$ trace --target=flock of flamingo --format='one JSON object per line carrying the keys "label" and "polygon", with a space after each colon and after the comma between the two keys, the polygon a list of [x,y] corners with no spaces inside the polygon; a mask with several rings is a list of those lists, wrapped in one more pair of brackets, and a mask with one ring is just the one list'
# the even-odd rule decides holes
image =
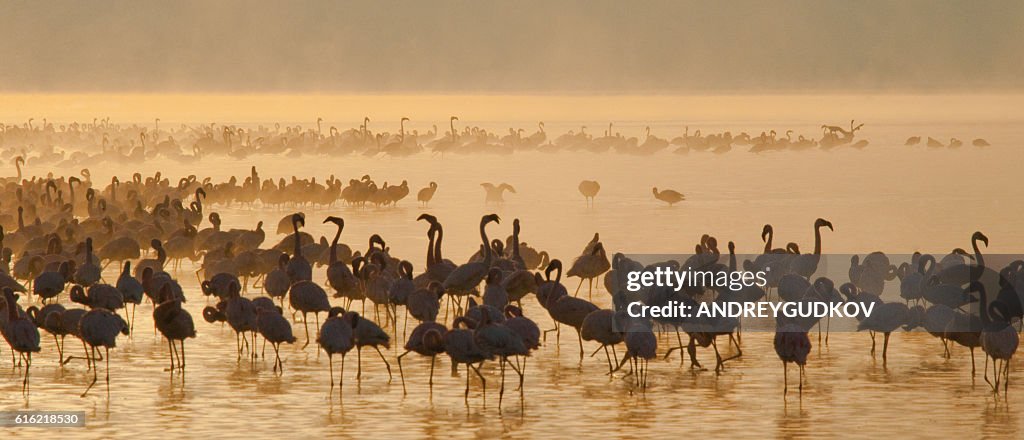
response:
{"label": "flock of flamingo", "polygon": [[[405,125],[409,118],[403,117],[397,125],[397,132],[373,131],[369,116],[357,127],[345,129],[324,125],[323,118],[318,118],[315,127],[273,125],[246,128],[231,124],[180,125],[173,127],[161,126],[159,118],[151,126],[114,124],[108,118],[57,125],[44,119],[38,123],[32,118],[21,124],[0,124],[0,159],[7,161],[23,156],[30,165],[89,166],[107,162],[138,163],[161,156],[182,163],[191,163],[211,154],[239,159],[255,155],[280,155],[298,157],[308,154],[338,155],[357,154],[368,156],[407,156],[423,152],[438,154],[458,154],[481,153],[508,154],[518,151],[614,152],[637,155],[649,155],[668,150],[678,154],[693,152],[726,153],[736,147],[758,152],[817,149],[827,150],[839,147],[865,148],[869,140],[855,138],[864,125],[851,120],[849,126],[822,125],[820,134],[794,135],[793,130],[786,130],[780,135],[772,128],[754,136],[743,131],[735,135],[730,131],[706,133],[686,127],[683,133],[670,138],[662,138],[652,134],[649,125],[635,136],[624,135],[609,122],[602,135],[591,134],[586,126],[549,138],[543,122],[538,122],[536,132],[528,134],[525,129],[512,127],[503,135],[475,126],[456,127],[458,116],[450,116],[446,132],[436,126],[422,133],[417,130],[406,130]],[[953,137],[948,145],[929,137],[926,144],[930,147],[960,147],[962,142]],[[921,141],[920,136],[908,138],[906,145],[915,145]],[[976,146],[988,146],[989,142],[979,138],[971,143]]]}
{"label": "flock of flamingo", "polygon": [[[959,248],[944,256],[915,254],[912,261],[896,266],[881,251],[851,259],[848,281],[815,276],[822,253],[823,229],[833,230],[831,221],[815,220],[813,252],[801,252],[797,242],[778,247],[771,224],[762,229],[763,254],[739,263],[732,240],[723,256],[716,237],[703,235],[687,261],[665,261],[649,267],[615,252],[610,260],[598,233],[568,265],[521,240],[522,223],[514,218],[506,240],[490,239],[488,234],[509,226],[496,213],[483,216],[479,223],[480,246],[469,260],[460,264],[443,257],[443,222],[426,212],[415,219],[426,225],[426,260],[394,256],[381,235],[371,234],[362,250],[340,242],[346,223],[338,215],[316,220],[299,211],[283,216],[274,231],[283,238],[271,246],[261,221],[251,229],[223,229],[215,206],[235,204],[277,207],[394,204],[409,194],[408,185],[378,187],[368,175],[344,184],[331,176],[323,186],[312,179],[263,179],[254,168],[243,184],[187,176],[175,182],[160,174],[95,185],[86,170],[81,176],[1,179],[0,205],[17,214],[0,214],[0,329],[10,349],[12,365],[23,367],[22,391],[29,394],[31,366],[39,359],[41,330],[55,338],[55,361],[61,368],[81,358],[94,376],[82,394],[84,398],[99,380],[100,361],[105,362],[104,379],[110,393],[110,363],[119,339],[133,336],[137,305],[151,311],[155,329],[166,340],[171,374],[186,372],[186,343],[197,339],[196,322],[182,303],[202,299],[179,283],[182,261],[189,260],[199,268],[194,274],[209,305],[202,310],[203,321],[227,324],[236,334],[237,358],[257,362],[268,342],[274,352],[273,371],[283,375],[280,345],[300,342],[303,349],[323,350],[330,359],[331,389],[335,386],[334,358],[341,358],[338,386],[343,388],[345,356],[356,350],[358,380],[362,380],[362,351],[369,350],[383,361],[391,378],[391,363],[383,350],[401,342],[404,352],[395,359],[406,391],[403,357],[414,354],[431,358],[428,383],[432,388],[435,358],[446,355],[453,370],[465,366],[467,400],[474,375],[487,390],[482,366],[492,361],[501,374],[500,402],[504,395],[506,371],[515,372],[521,394],[528,357],[544,345],[549,333],[571,328],[578,337],[580,362],[584,362],[586,341],[603,353],[611,376],[622,370],[641,391],[647,387],[648,365],[665,341],[654,332],[677,335],[664,357],[679,349],[682,361],[699,370],[698,349],[714,350],[716,374],[724,371],[727,362],[743,355],[739,319],[725,317],[635,318],[623,313],[624,305],[636,301],[651,304],[767,300],[877,303],[876,313],[858,323],[858,329],[871,333],[873,356],[876,332],[885,336],[881,356],[885,361],[891,332],[922,327],[940,340],[948,357],[954,344],[969,348],[973,367],[975,347],[985,352],[984,375],[995,393],[1007,393],[1010,361],[1018,346],[1018,331],[1011,325],[1023,316],[1019,292],[1024,292],[1024,260],[999,267],[987,265],[982,249],[989,239],[979,231],[971,237],[972,253]],[[656,288],[627,291],[622,274],[658,266],[730,272],[771,268],[767,286],[735,291],[692,286],[679,290]],[[788,365],[798,365],[802,392],[804,370],[812,346],[809,332],[824,325],[816,318],[779,318],[773,347],[783,365],[788,393]],[[309,220],[336,226],[333,240],[317,239],[301,230]],[[593,283],[602,279],[613,308],[603,308],[593,301]],[[601,187],[596,181],[582,181],[578,189],[589,205]],[[508,184],[484,184],[487,202],[499,202]],[[656,198],[671,205],[685,199],[677,191],[652,189]],[[902,301],[886,302],[880,296],[887,283],[898,283]],[[549,316],[525,316],[522,303],[535,300]],[[417,194],[424,206],[438,186],[431,183]],[[116,279],[105,279],[102,269],[111,264],[121,269]],[[563,284],[563,276],[580,278],[573,295]],[[579,295],[584,281],[588,282],[588,300]],[[82,348],[65,346],[68,335]]]}

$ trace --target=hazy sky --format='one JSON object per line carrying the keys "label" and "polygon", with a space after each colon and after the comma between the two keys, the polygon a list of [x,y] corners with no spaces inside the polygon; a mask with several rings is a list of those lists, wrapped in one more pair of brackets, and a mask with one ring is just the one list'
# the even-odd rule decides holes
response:
{"label": "hazy sky", "polygon": [[959,91],[1024,89],[1024,1],[778,1],[702,2],[680,1],[451,1],[307,1],[303,2],[141,1],[2,1],[0,9],[0,91],[80,92],[84,91],[287,92],[708,93],[822,91]]}

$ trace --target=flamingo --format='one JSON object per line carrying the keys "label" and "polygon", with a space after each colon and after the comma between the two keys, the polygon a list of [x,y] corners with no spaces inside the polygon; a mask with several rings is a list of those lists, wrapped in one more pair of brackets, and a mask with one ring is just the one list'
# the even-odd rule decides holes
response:
{"label": "flamingo", "polygon": [[437,190],[438,186],[436,182],[431,181],[428,186],[423,188],[418,191],[417,196],[417,201],[421,203],[423,207],[428,207],[429,203],[432,199]]}
{"label": "flamingo", "polygon": [[[92,361],[95,365],[96,351],[97,347],[103,347],[105,352],[104,356],[106,364],[105,378],[108,396],[110,387],[110,372],[109,367],[110,349],[116,347],[116,337],[120,334],[129,335],[129,326],[121,317],[112,311],[104,308],[94,308],[83,315],[79,323],[79,333],[84,343],[90,347]],[[93,368],[94,378],[80,397],[85,397],[98,380],[97,368]]]}
{"label": "flamingo", "polygon": [[7,315],[7,321],[2,328],[4,336],[13,352],[17,352],[25,362],[26,366],[22,390],[27,395],[29,388],[29,376],[32,360],[32,353],[40,352],[40,335],[37,327],[27,315],[19,312],[13,290],[8,287],[4,287],[3,292],[6,303]]}
{"label": "flamingo", "polygon": [[304,326],[306,337],[306,341],[302,348],[307,347],[310,341],[308,326],[308,321],[307,317],[309,313],[313,313],[316,321],[316,328],[319,328],[318,313],[323,312],[329,312],[331,308],[326,292],[317,284],[308,280],[304,280],[297,282],[291,286],[289,293],[289,302],[292,308],[302,313]]}
{"label": "flamingo", "polygon": [[587,180],[582,180],[578,186],[579,193],[584,196],[588,207],[592,206],[594,199],[600,190],[600,185],[597,181]]}
{"label": "flamingo", "polygon": [[102,271],[99,265],[94,262],[93,245],[93,238],[87,237],[85,242],[86,250],[85,262],[79,266],[74,274],[74,281],[79,284],[88,287],[96,283],[101,279]]}
{"label": "flamingo", "polygon": [[460,327],[465,323],[471,322],[463,317],[458,317],[454,321],[451,329],[444,335],[444,352],[447,353],[453,364],[453,370],[460,364],[466,364],[466,386],[464,394],[464,399],[468,400],[470,380],[470,369],[474,372],[481,381],[484,396],[486,396],[486,380],[480,372],[477,365],[493,358],[493,355],[485,351],[477,344],[475,336],[472,330]]}
{"label": "flamingo", "polygon": [[281,343],[287,343],[291,344],[297,341],[293,334],[291,325],[288,321],[280,312],[278,308],[272,308],[257,307],[257,331],[273,346],[275,353],[275,358],[273,371],[283,373],[283,363],[280,357],[279,349]]}
{"label": "flamingo", "polygon": [[470,262],[457,267],[446,278],[443,283],[444,290],[450,294],[463,296],[471,294],[484,279],[487,275],[493,259],[491,248],[486,232],[485,228],[487,224],[492,222],[500,224],[500,217],[496,214],[490,214],[482,217],[480,222],[479,229],[484,251],[484,257],[483,261]]}
{"label": "flamingo", "polygon": [[327,276],[328,284],[335,289],[335,296],[347,297],[351,297],[354,291],[358,289],[358,280],[346,263],[339,260],[337,256],[337,249],[338,241],[345,225],[344,221],[341,217],[328,216],[323,223],[334,223],[338,228],[332,243],[328,261]]}
{"label": "flamingo", "polygon": [[811,347],[811,342],[807,332],[804,328],[797,324],[792,322],[787,322],[777,319],[777,329],[774,338],[774,349],[779,358],[783,362],[784,368],[784,397],[788,392],[788,364],[795,363],[799,368],[799,390],[802,396],[804,369]]}
{"label": "flamingo", "polygon": [[361,379],[361,351],[363,347],[370,346],[374,348],[380,356],[386,367],[388,372],[390,383],[392,376],[390,365],[380,350],[380,346],[390,348],[390,336],[377,324],[367,319],[362,317],[354,311],[350,311],[345,313],[342,317],[354,330],[354,335],[357,352],[357,380]]}
{"label": "flamingo", "polygon": [[[529,355],[529,350],[520,336],[510,328],[504,325],[504,322],[497,323],[492,320],[490,313],[482,313],[480,321],[476,321],[474,327],[474,337],[478,345],[482,350],[500,358],[501,383],[499,393],[499,407],[502,401],[505,385],[505,364],[509,365],[521,376],[520,370],[508,361],[509,356]],[[504,315],[499,315],[504,320]],[[474,322],[471,318],[468,322]],[[519,381],[522,383],[522,376]]]}
{"label": "flamingo", "polygon": [[294,244],[293,253],[286,267],[286,272],[290,280],[293,284],[301,281],[307,281],[312,279],[312,268],[308,260],[303,256],[301,239],[299,232],[299,227],[305,225],[305,217],[297,213],[292,215],[291,220],[294,233]]}
{"label": "flamingo", "polygon": [[[614,367],[611,357],[608,352],[608,347],[612,347],[624,341],[623,333],[615,330],[615,311],[608,309],[602,309],[594,311],[587,315],[582,324],[580,332],[581,338],[585,341],[594,341],[601,344],[598,350],[604,350],[610,374],[614,371]],[[614,364],[618,364],[617,355]]]}
{"label": "flamingo", "polygon": [[123,269],[116,283],[116,288],[121,294],[125,304],[132,304],[131,317],[129,323],[129,333],[133,332],[135,309],[136,306],[141,303],[144,295],[144,290],[142,285],[136,278],[131,275],[131,261],[124,261]]}
{"label": "flamingo", "polygon": [[584,280],[588,281],[588,297],[592,296],[593,281],[609,270],[611,266],[606,254],[602,243],[599,242],[594,244],[591,250],[578,257],[574,262],[572,266],[566,274],[570,277],[580,277],[580,282],[573,296],[576,296]]}
{"label": "flamingo", "polygon": [[[56,316],[62,315],[66,310],[64,306],[58,303],[51,303],[39,308],[35,306],[30,306],[25,312],[38,328],[42,328],[53,335],[58,352],[58,363],[63,361],[62,345],[58,337],[68,334],[63,332],[59,323],[59,319],[53,319],[49,317],[52,314]],[[2,311],[3,315],[1,319],[7,319],[6,311]]]}
{"label": "flamingo", "polygon": [[337,307],[332,307],[328,312],[328,317],[318,332],[317,342],[320,346],[327,354],[329,358],[329,362],[331,378],[331,391],[334,387],[333,372],[333,356],[337,354],[341,356],[341,373],[339,381],[339,389],[343,388],[344,363],[345,357],[355,345],[354,332],[352,322],[342,319],[342,317],[345,313],[344,309]]}
{"label": "flamingo", "polygon": [[402,358],[411,352],[431,357],[431,365],[428,385],[432,390],[433,380],[434,366],[436,362],[436,356],[445,352],[444,337],[447,332],[447,328],[443,325],[432,321],[425,321],[415,327],[409,336],[404,346],[405,352],[397,356],[397,361],[403,386],[403,394],[407,394],[402,363]]}
{"label": "flamingo", "polygon": [[[546,308],[549,314],[556,324],[556,328],[544,332],[557,331],[559,323],[568,325],[576,329],[578,336],[580,359],[582,361],[584,354],[581,331],[583,322],[590,313],[599,309],[596,305],[588,301],[568,295],[565,289],[560,282],[562,267],[561,261],[555,258],[548,266],[546,273],[557,270],[558,273],[554,281],[548,281],[550,284],[538,289],[537,296],[542,306]],[[556,339],[560,336],[556,332]]]}
{"label": "flamingo", "polygon": [[512,193],[517,193],[514,187],[506,183],[502,183],[498,185],[495,185],[491,183],[481,183],[480,185],[484,188],[486,193],[485,200],[485,204],[495,203],[494,204],[504,204],[504,199],[503,195],[506,190]]}
{"label": "flamingo", "polygon": [[653,325],[649,320],[631,319],[627,324],[624,339],[626,347],[626,352],[619,364],[613,372],[618,370],[628,361],[635,362],[634,376],[636,385],[645,390],[647,386],[647,373],[649,360],[656,357],[657,339],[652,330]]}
{"label": "flamingo", "polygon": [[656,199],[668,203],[670,207],[675,204],[685,200],[685,196],[681,193],[677,191],[669,189],[659,191],[657,187],[653,187],[652,192]]}
{"label": "flamingo", "polygon": [[[984,379],[992,388],[994,392],[998,394],[998,389],[1002,381],[1004,396],[1008,388],[1010,362],[1019,345],[1019,337],[1015,329],[1006,321],[992,319],[985,286],[981,282],[972,281],[969,287],[970,291],[978,293],[980,298],[980,314],[983,327],[980,336],[981,346],[987,355],[986,359],[991,358],[993,363],[993,381],[989,381],[987,374],[988,370],[986,365]],[[1002,368],[998,365],[1002,361]]]}
{"label": "flamingo", "polygon": [[[191,314],[186,310],[182,308],[182,300],[176,297],[173,292],[170,283],[165,283],[160,290],[158,305],[154,308],[153,315],[155,326],[167,340],[171,357],[171,366],[168,371],[174,371],[176,367],[183,372],[185,371],[186,359],[184,345],[186,339],[196,337],[195,327]],[[181,350],[179,355],[175,341],[180,343]]]}

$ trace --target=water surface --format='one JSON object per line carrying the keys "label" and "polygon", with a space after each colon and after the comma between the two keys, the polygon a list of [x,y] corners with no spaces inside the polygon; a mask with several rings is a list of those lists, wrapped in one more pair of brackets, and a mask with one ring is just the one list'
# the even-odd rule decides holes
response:
{"label": "water surface", "polygon": [[[92,376],[81,362],[58,367],[52,338],[44,335],[42,351],[34,360],[30,398],[20,395],[20,370],[11,367],[6,353],[0,354],[0,409],[85,410],[89,428],[72,433],[95,438],[142,435],[245,437],[251,434],[417,437],[548,436],[746,436],[879,435],[1020,437],[1019,357],[1013,362],[1009,398],[995,398],[982,378],[983,354],[977,353],[978,373],[972,378],[970,352],[958,346],[946,360],[939,340],[922,333],[893,335],[887,364],[870,355],[868,334],[832,334],[827,347],[814,342],[802,398],[794,390],[784,399],[782,366],[772,349],[770,333],[744,333],[742,355],[721,374],[680,367],[678,355],[650,363],[649,389],[641,393],[619,375],[608,377],[602,357],[578,359],[576,336],[568,329],[557,342],[550,340],[529,360],[523,398],[510,388],[499,409],[496,366],[486,365],[487,396],[474,378],[468,403],[463,399],[464,369],[451,377],[446,357],[439,361],[432,394],[426,386],[429,361],[410,354],[404,364],[409,394],[404,396],[394,359],[402,340],[386,352],[396,375],[392,382],[373,351],[363,357],[363,381],[355,381],[355,355],[346,360],[344,395],[329,390],[327,357],[310,346],[303,350],[302,322],[294,326],[301,343],[283,348],[284,375],[273,373],[270,360],[236,362],[234,336],[229,327],[202,322],[199,311],[210,303],[200,294],[191,266],[176,272],[187,293],[199,335],[186,343],[188,366],[185,376],[168,374],[167,344],[151,331],[151,306],[140,306],[135,336],[121,339],[110,360],[111,382],[109,398],[101,386],[79,399]],[[488,231],[501,239],[511,233],[511,219],[521,218],[523,240],[569,262],[597,231],[611,253],[687,253],[705,232],[736,243],[739,252],[758,253],[762,224],[774,224],[777,240],[813,248],[812,224],[818,216],[832,220],[836,232],[825,232],[824,250],[830,253],[948,251],[955,247],[969,248],[971,232],[981,229],[990,237],[992,254],[1024,251],[1024,235],[1018,225],[1024,213],[1024,190],[1018,179],[1024,141],[1016,115],[978,117],[972,110],[952,124],[948,109],[936,110],[932,120],[896,116],[880,106],[861,134],[872,142],[865,150],[806,151],[756,155],[738,149],[723,155],[662,153],[649,157],[580,153],[519,153],[509,156],[416,156],[408,158],[336,157],[205,159],[200,169],[156,161],[138,166],[145,175],[160,170],[170,178],[194,173],[219,180],[244,175],[256,164],[262,177],[335,176],[346,180],[369,174],[379,183],[409,181],[413,192],[434,180],[440,187],[429,209],[417,208],[414,196],[389,209],[305,209],[314,236],[334,234],[320,219],[337,214],[347,219],[342,241],[362,250],[370,233],[382,234],[394,255],[411,260],[421,271],[426,243],[425,226],[413,220],[424,210],[438,216],[445,225],[445,254],[454,261],[464,261],[479,245],[476,227],[483,213],[498,212],[503,221]],[[801,118],[787,119],[748,111],[739,117],[698,120],[636,118],[616,122],[615,129],[636,136],[648,125],[658,136],[674,138],[688,125],[706,132],[777,129],[812,135],[820,131],[813,107],[804,107]],[[253,227],[259,219],[270,224],[266,247],[284,237],[271,234],[278,219],[292,211],[217,206],[227,228]],[[901,146],[910,135],[988,139],[994,145],[986,149],[931,150]],[[485,207],[479,182],[508,182],[518,190],[501,207]],[[683,191],[689,200],[671,209],[652,199],[651,186]],[[581,179],[599,179],[603,189],[591,209],[575,189]],[[131,174],[112,165],[91,169],[96,183]],[[526,302],[526,314],[548,329],[552,322],[531,296]],[[580,119],[547,120],[549,134],[579,127]],[[603,308],[611,305],[607,293],[598,288],[592,296]],[[6,430],[15,439],[43,433],[36,430]],[[660,354],[676,339],[668,335],[659,339]],[[700,361],[713,366],[713,352],[700,351]],[[531,115],[521,111],[507,120],[531,121]],[[510,123],[491,122],[489,128],[504,130]],[[50,170],[28,169],[27,174],[43,174]],[[606,123],[589,118],[593,128]],[[314,277],[323,282],[323,268]]]}

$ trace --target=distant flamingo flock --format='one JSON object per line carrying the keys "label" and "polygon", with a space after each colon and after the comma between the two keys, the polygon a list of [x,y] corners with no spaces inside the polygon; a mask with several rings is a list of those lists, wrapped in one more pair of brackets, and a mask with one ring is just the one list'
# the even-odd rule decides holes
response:
{"label": "distant flamingo flock", "polygon": [[[224,156],[236,159],[262,155],[297,157],[308,155],[344,156],[349,155],[402,157],[424,152],[438,155],[487,153],[508,154],[521,151],[615,153],[635,155],[650,155],[665,151],[681,154],[706,152],[720,154],[736,149],[745,149],[751,152],[798,151],[811,149],[828,150],[840,147],[859,149],[869,146],[869,141],[855,136],[865,125],[851,120],[848,126],[822,124],[820,133],[797,134],[792,130],[767,129],[757,134],[724,132],[710,133],[685,127],[683,132],[664,138],[652,134],[649,125],[635,133],[624,134],[610,122],[602,133],[593,133],[585,126],[549,137],[544,122],[538,122],[532,134],[522,128],[510,127],[507,134],[494,133],[478,126],[457,126],[458,116],[450,116],[443,131],[435,124],[424,132],[406,129],[407,116],[395,122],[372,122],[368,116],[358,126],[345,129],[326,124],[322,117],[309,126],[276,124],[251,127],[213,123],[169,126],[156,119],[149,125],[115,123],[106,118],[83,122],[58,123],[31,118],[18,124],[0,123],[0,160],[17,163],[18,156],[28,165],[93,166],[105,163],[138,163],[157,158],[166,158],[179,163],[194,163],[206,156]],[[957,148],[964,143],[954,137],[947,143],[927,136],[927,147]],[[970,143],[981,148],[990,145],[985,139],[977,138]],[[905,145],[916,145],[923,141],[919,135],[906,140]],[[374,131],[373,124],[384,126],[387,130]]]}

